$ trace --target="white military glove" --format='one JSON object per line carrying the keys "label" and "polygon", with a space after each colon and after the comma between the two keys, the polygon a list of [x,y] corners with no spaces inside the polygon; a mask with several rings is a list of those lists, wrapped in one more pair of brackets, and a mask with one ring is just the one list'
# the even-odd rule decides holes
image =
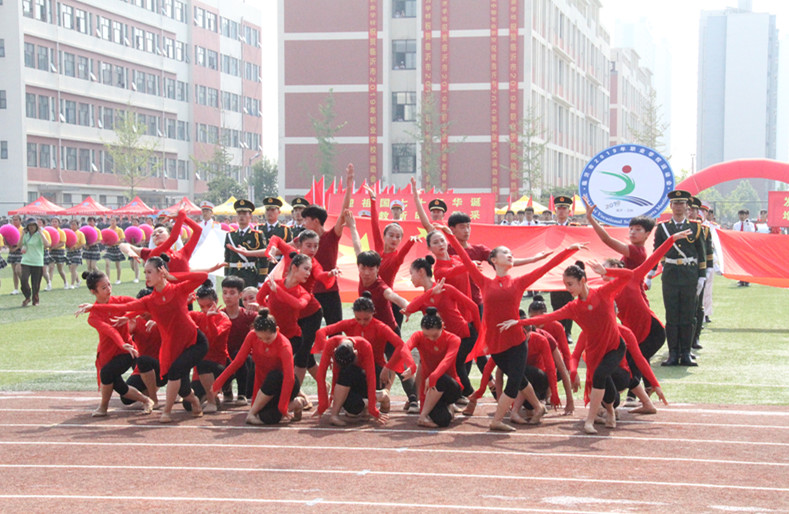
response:
{"label": "white military glove", "polygon": [[707,268],[706,272],[706,276],[707,280],[710,280],[712,277],[714,273],[714,269],[710,268]]}
{"label": "white military glove", "polygon": [[699,296],[703,290],[706,279],[707,278],[701,277],[698,280],[696,292],[696,296]]}
{"label": "white military glove", "polygon": [[646,278],[644,282],[646,291],[651,289],[652,282],[651,278]]}

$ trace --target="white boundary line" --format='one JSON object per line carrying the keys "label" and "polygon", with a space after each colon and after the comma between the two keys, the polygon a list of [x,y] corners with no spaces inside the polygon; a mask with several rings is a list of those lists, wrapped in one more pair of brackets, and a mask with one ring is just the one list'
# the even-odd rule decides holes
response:
{"label": "white boundary line", "polygon": [[[274,473],[346,475],[361,476],[371,475],[403,477],[432,477],[451,478],[463,480],[471,479],[496,480],[515,480],[532,481],[589,483],[604,484],[637,485],[651,487],[658,486],[721,489],[757,490],[770,492],[789,493],[789,488],[780,488],[742,485],[714,484],[687,482],[659,482],[651,481],[581,478],[575,478],[563,476],[552,477],[540,476],[506,475],[484,474],[471,474],[420,472],[376,471],[367,469],[351,470],[321,469],[216,467],[198,466],[146,466],[145,469],[161,471],[192,471],[225,472]],[[43,469],[86,469],[90,470],[107,469],[133,471],[133,466],[77,465],[64,465],[48,464],[44,465],[8,464],[0,464],[0,468],[18,469],[22,468]]]}
{"label": "white boundary line", "polygon": [[[378,432],[388,434],[403,434],[436,435],[444,433],[453,435],[491,436],[501,437],[502,433],[485,430],[476,431],[456,430],[439,430],[355,427],[347,428],[296,426],[291,427],[283,425],[249,427],[245,426],[187,425],[164,425],[153,422],[144,424],[66,423],[0,423],[0,427],[23,428],[88,428],[95,429],[112,428],[208,430],[217,431],[236,430],[255,431],[268,430],[304,432],[308,431],[333,432]],[[644,443],[665,442],[671,443],[716,444],[746,446],[789,447],[789,443],[766,441],[751,441],[708,439],[693,439],[668,437],[636,436],[626,436],[615,433],[611,435],[563,434],[554,434],[540,433],[529,430],[523,430],[509,433],[509,437],[521,437],[559,439],[584,439],[620,441],[635,441]],[[581,420],[573,420],[572,424],[579,424]]]}
{"label": "white boundary line", "polygon": [[581,514],[591,512],[587,509],[583,510],[551,510],[544,508],[534,508],[499,506],[494,507],[482,505],[423,504],[410,503],[325,500],[321,498],[293,500],[283,499],[242,498],[232,497],[224,498],[206,497],[202,498],[165,496],[159,497],[124,496],[72,495],[8,495],[0,494],[0,499],[26,499],[35,500],[46,499],[69,500],[106,500],[115,502],[119,500],[126,501],[149,501],[153,502],[224,503],[261,504],[282,504],[314,506],[319,505],[353,506],[360,507],[384,507],[471,511],[472,510],[524,512],[549,512],[575,514]]}
{"label": "white boundary line", "polygon": [[789,463],[784,463],[757,461],[738,461],[734,460],[639,456],[625,455],[597,455],[577,453],[537,452],[521,450],[491,450],[487,449],[467,450],[427,448],[390,447],[328,446],[222,443],[168,443],[102,442],[48,441],[0,441],[0,446],[70,446],[81,447],[90,446],[99,447],[192,448],[218,448],[222,449],[233,448],[247,449],[336,451],[340,452],[351,451],[442,454],[501,455],[511,456],[515,455],[541,457],[578,458],[612,460],[625,460],[667,462],[675,463],[680,462],[712,464],[742,465],[776,467],[789,467]]}

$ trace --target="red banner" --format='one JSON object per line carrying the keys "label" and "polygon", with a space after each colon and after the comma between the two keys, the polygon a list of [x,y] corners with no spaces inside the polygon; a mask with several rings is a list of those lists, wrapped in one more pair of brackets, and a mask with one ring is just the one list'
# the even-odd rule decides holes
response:
{"label": "red banner", "polygon": [[[458,210],[467,213],[475,223],[494,223],[495,213],[495,199],[491,193],[482,193],[476,194],[466,193],[462,194],[454,193],[435,193],[425,192],[420,195],[425,208],[430,201],[436,198],[442,198],[448,205],[448,214]],[[416,210],[413,205],[413,194],[395,193],[383,193],[377,196],[380,218],[385,219],[392,215],[389,209],[392,200],[398,200],[404,203],[403,216],[405,220],[418,221]],[[370,211],[370,199],[367,193],[362,190],[352,196],[350,209],[357,216],[363,211]],[[338,213],[342,206],[343,197],[339,195],[333,195],[329,200],[328,213]]]}
{"label": "red banner", "polygon": [[378,76],[378,0],[370,0],[368,10],[368,63],[369,67],[368,86],[369,120],[368,134],[369,156],[369,176],[371,181],[377,181],[379,177],[378,143],[377,145],[378,125],[377,88]]}
{"label": "red banner", "polygon": [[[776,287],[789,288],[789,269],[786,265],[789,260],[789,236],[777,234],[766,234],[734,231],[717,229],[716,233],[719,244],[716,250],[721,259],[719,265],[724,276],[733,280],[744,281]],[[769,248],[769,252],[765,252],[765,248]]]}
{"label": "red banner", "polygon": [[767,218],[769,227],[789,227],[789,192],[785,191],[770,191],[768,194],[768,214]]}
{"label": "red banner", "polygon": [[500,165],[499,146],[499,88],[498,53],[499,49],[498,42],[498,19],[499,15],[498,4],[498,0],[490,0],[490,116],[491,128],[490,132],[491,140],[491,190],[495,198],[499,198],[499,169]]}
{"label": "red banner", "polygon": [[509,86],[509,182],[510,194],[515,197],[519,197],[519,189],[520,147],[518,143],[519,137],[519,121],[520,115],[518,97],[519,92],[518,85],[518,74],[519,64],[518,53],[519,43],[518,30],[519,0],[510,0],[509,15],[509,72],[508,76]]}
{"label": "red banner", "polygon": [[[433,49],[432,45],[433,41],[432,33],[433,25],[433,0],[426,0],[423,4],[423,65],[422,70],[423,92],[422,105],[429,94],[432,100],[432,61]],[[432,116],[422,117],[422,129],[425,134],[432,134]],[[425,162],[425,154],[429,154],[433,152],[432,143],[421,147],[422,157],[422,162]],[[426,170],[422,168],[423,184],[427,184],[427,177]]]}
{"label": "red banner", "polygon": [[449,0],[441,0],[440,29],[441,38],[440,59],[440,170],[440,186],[442,190],[447,190],[448,174],[449,146],[448,124],[449,120],[449,4]]}

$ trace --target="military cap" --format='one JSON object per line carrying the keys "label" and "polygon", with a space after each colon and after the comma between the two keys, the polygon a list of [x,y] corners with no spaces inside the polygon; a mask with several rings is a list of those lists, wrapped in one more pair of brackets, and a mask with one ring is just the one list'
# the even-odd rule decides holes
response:
{"label": "military cap", "polygon": [[677,190],[670,191],[667,196],[670,201],[682,201],[686,202],[690,201],[692,196],[690,192],[683,190]]}
{"label": "military cap", "polygon": [[691,208],[693,208],[700,209],[702,205],[701,200],[698,198],[694,196],[693,195],[690,199],[689,204]]}
{"label": "military cap", "polygon": [[263,201],[263,206],[266,208],[270,207],[274,207],[281,208],[283,204],[282,202],[279,198],[275,197],[266,197]]}
{"label": "military cap", "polygon": [[246,210],[251,212],[255,210],[255,205],[251,201],[244,199],[240,199],[242,200],[237,200],[234,204],[234,210],[237,212],[241,211]]}
{"label": "military cap", "polygon": [[209,209],[213,210],[215,206],[214,205],[212,202],[205,200],[207,201],[202,201],[199,206],[202,209]]}
{"label": "military cap", "polygon": [[439,210],[443,212],[447,212],[447,205],[443,200],[439,199],[434,199],[429,202],[428,207],[430,211],[434,210],[435,209]]}
{"label": "military cap", "polygon": [[710,209],[709,205],[705,203],[702,203],[700,207],[700,209],[705,211],[709,211]]}
{"label": "military cap", "polygon": [[291,201],[291,205],[293,208],[302,207],[307,207],[311,204],[303,197],[296,197]]}
{"label": "military cap", "polygon": [[393,207],[398,207],[402,210],[404,207],[404,205],[402,201],[398,200],[392,200],[390,203],[390,209],[395,208]]}
{"label": "military cap", "polygon": [[572,205],[573,201],[572,197],[567,196],[557,196],[554,200],[554,205],[558,207],[559,206],[564,206],[569,207]]}

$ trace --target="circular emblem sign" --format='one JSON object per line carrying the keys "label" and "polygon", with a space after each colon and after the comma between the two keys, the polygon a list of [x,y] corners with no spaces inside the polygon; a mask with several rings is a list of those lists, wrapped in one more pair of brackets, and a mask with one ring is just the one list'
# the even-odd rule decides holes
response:
{"label": "circular emblem sign", "polygon": [[579,195],[589,203],[596,206],[593,214],[596,219],[604,223],[615,226],[627,226],[631,218],[640,215],[656,218],[663,212],[668,204],[667,193],[675,188],[674,176],[669,164],[661,154],[654,150],[640,145],[628,144],[610,147],[602,151],[589,161],[580,177]]}

